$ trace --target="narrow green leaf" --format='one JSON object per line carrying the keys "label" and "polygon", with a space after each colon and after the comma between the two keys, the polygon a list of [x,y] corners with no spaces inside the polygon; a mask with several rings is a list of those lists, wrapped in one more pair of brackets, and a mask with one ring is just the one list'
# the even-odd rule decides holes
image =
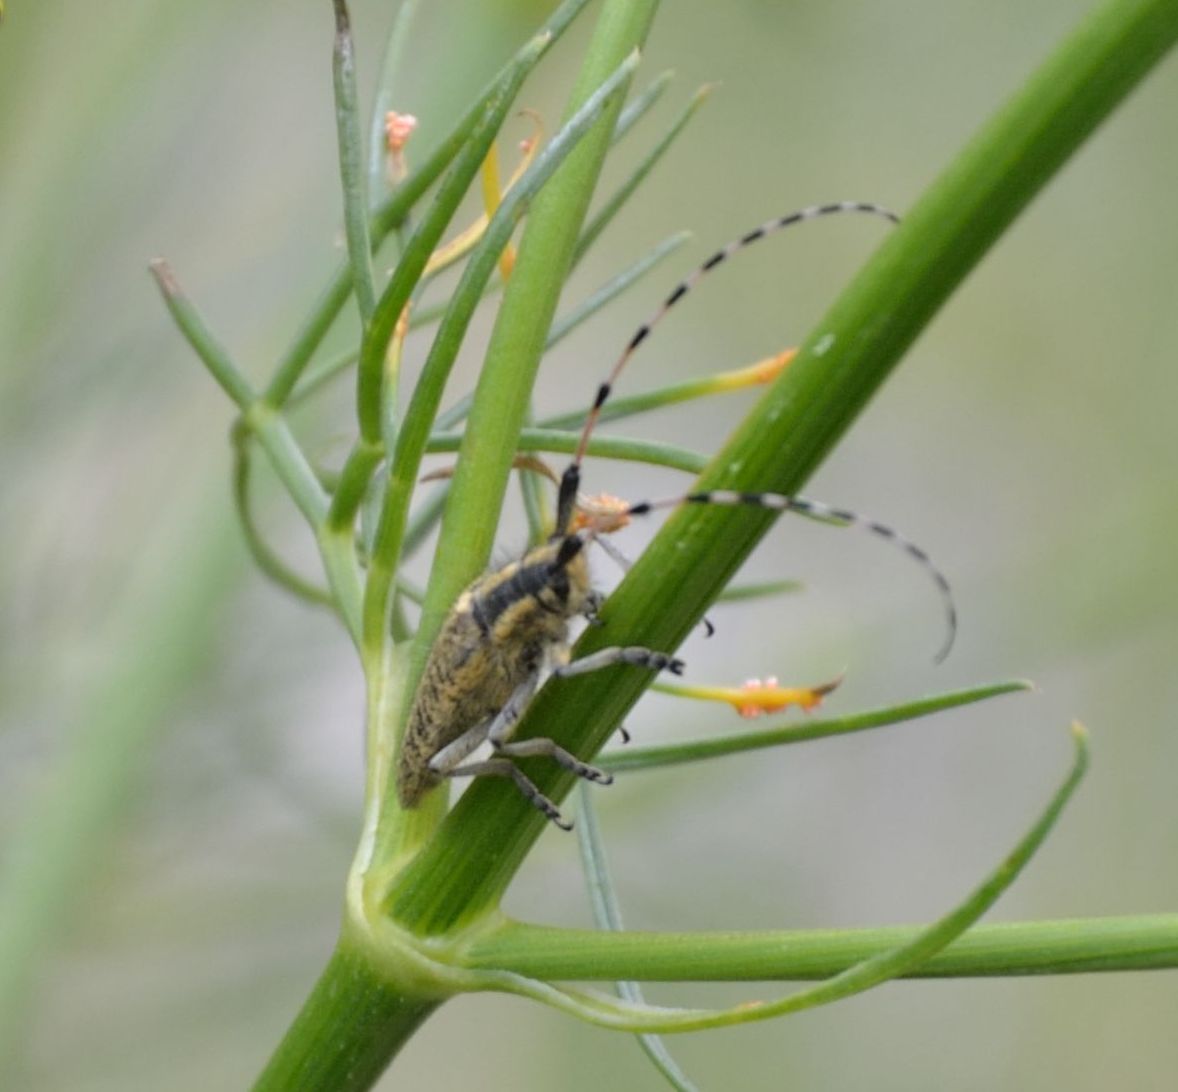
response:
{"label": "narrow green leaf", "polygon": [[346,0],[333,0],[335,31],[333,51],[333,79],[339,160],[343,200],[345,232],[354,288],[362,322],[367,322],[375,305],[375,296],[369,228],[369,213],[364,171],[364,155],[357,96],[354,49]]}
{"label": "narrow green leaf", "polygon": [[605,229],[670,148],[699,108],[706,101],[715,85],[703,85],[696,93],[659,142],[655,144],[623,184],[610,196],[602,207],[595,215],[578,238],[573,256],[573,267],[577,265]]}
{"label": "narrow green leaf", "polygon": [[657,768],[782,745],[832,737],[903,723],[949,709],[974,703],[1005,694],[1032,689],[1033,685],[1020,679],[981,687],[951,692],[891,707],[844,717],[805,721],[674,744],[621,749],[600,755],[597,761],[602,768],[612,772]]}
{"label": "narrow green leaf", "polygon": [[[450,304],[450,299],[446,298],[436,303],[413,308],[411,312],[409,327],[413,330],[437,323],[444,316]],[[493,276],[484,289],[482,298],[487,299],[501,292],[506,285],[500,276]]]}
{"label": "narrow green leaf", "polygon": [[[588,453],[593,456],[667,467],[694,474],[699,472],[707,462],[705,456],[674,445],[632,438],[612,436],[598,436],[589,441]],[[524,452],[537,451],[570,454],[574,451],[579,440],[579,433],[535,428],[521,430],[514,450]],[[429,437],[425,450],[431,454],[461,450],[464,433],[438,433]]]}
{"label": "narrow green leaf", "polygon": [[155,259],[149,265],[149,269],[160,291],[166,306],[178,328],[213,377],[238,407],[245,411],[256,398],[252,388],[229,354],[212,333],[200,312],[182,290],[170,265],[163,259]]}
{"label": "narrow green leaf", "polygon": [[[1080,725],[1073,725],[1074,760],[1066,778],[1011,853],[954,909],[901,943],[863,960],[812,987],[766,1002],[756,1001],[721,1010],[662,1008],[617,1001],[595,992],[560,988],[495,967],[485,972],[489,982],[497,982],[500,989],[539,1001],[594,1024],[616,1030],[668,1033],[729,1026],[779,1017],[843,1000],[918,969],[972,926],[1012,884],[1046,839],[1085,774],[1088,763],[1086,734]],[[657,948],[660,940],[658,934],[647,934],[649,951]],[[641,971],[624,977],[643,978]],[[605,933],[602,940],[616,935]]]}
{"label": "narrow green leaf", "polygon": [[798,593],[805,588],[800,581],[788,580],[732,585],[717,597],[716,603],[731,603]]}
{"label": "narrow green leaf", "polygon": [[670,69],[661,73],[639,94],[625,104],[620,114],[613,133],[613,143],[621,141],[634,125],[638,123],[661,98],[673,80],[674,74]]}
{"label": "narrow green leaf", "polygon": [[[700,398],[736,392],[731,388],[717,390],[716,375],[706,375],[699,378],[687,380],[628,396],[620,396],[611,400],[603,407],[599,416],[600,423],[618,420]],[[543,428],[562,429],[580,428],[584,422],[587,412],[583,408],[572,412],[548,417],[541,422]]]}
{"label": "narrow green leaf", "polygon": [[512,105],[524,78],[548,44],[543,34],[532,39],[529,54],[503,78],[496,92],[488,101],[484,115],[448,172],[429,210],[409,239],[390,281],[383,292],[364,331],[359,362],[357,394],[358,415],[363,439],[372,444],[380,441],[380,392],[384,356],[394,328],[420,279],[427,263],[479,170]]}
{"label": "narrow green leaf", "polygon": [[[528,73],[559,38],[586,5],[589,0],[566,0],[553,13],[539,33],[523,46],[491,80],[484,90],[427,158],[372,215],[370,234],[374,246],[379,246],[391,231],[403,224],[410,211],[466,145],[472,132],[483,118],[486,106],[512,72],[522,69],[521,78]],[[284,404],[314,353],[351,294],[352,286],[351,265],[345,262],[335,271],[288,350],[283,354],[264,396],[267,402],[278,408]],[[537,52],[533,46],[541,38],[544,46]]]}
{"label": "narrow green leaf", "polygon": [[[579,785],[577,833],[583,871],[585,875],[594,919],[599,929],[615,932],[623,930],[621,911],[612,880],[593,801],[592,791],[586,783]],[[636,1037],[643,1051],[656,1069],[677,1092],[698,1092],[697,1088],[682,1071],[659,1035],[641,1034]],[[638,983],[628,980],[618,980],[614,984],[618,996],[634,1004],[645,1005],[645,998]]]}
{"label": "narrow green leaf", "polygon": [[350,349],[326,361],[308,368],[302,380],[287,401],[288,406],[296,406],[309,400],[332,380],[345,372],[357,363],[359,354],[358,349]]}
{"label": "narrow green leaf", "polygon": [[385,117],[388,111],[394,108],[395,100],[394,84],[399,74],[418,9],[418,0],[401,0],[388,35],[377,82],[369,128],[368,171],[368,191],[370,203],[376,203],[379,195],[387,188],[385,128]]}
{"label": "narrow green leaf", "polygon": [[[582,324],[637,282],[691,238],[691,233],[684,231],[675,234],[664,240],[631,266],[609,280],[567,314],[553,324],[546,342],[546,349],[552,348]],[[550,418],[545,427],[567,427],[554,423]]]}
{"label": "narrow green leaf", "polygon": [[277,473],[303,515],[314,528],[327,512],[327,498],[308,462],[281,416],[255,398],[254,392],[227,352],[214,336],[197,309],[182,291],[169,265],[160,258],[152,262],[150,268],[170,313],[181,332],[213,376],[243,412],[242,425],[258,435]]}
{"label": "narrow green leaf", "polygon": [[234,442],[233,494],[235,506],[248,548],[259,569],[276,584],[297,597],[309,603],[334,609],[335,603],[328,590],[313,584],[292,570],[267,543],[254,518],[252,507],[250,486],[252,466],[250,436],[240,429],[235,429]]}

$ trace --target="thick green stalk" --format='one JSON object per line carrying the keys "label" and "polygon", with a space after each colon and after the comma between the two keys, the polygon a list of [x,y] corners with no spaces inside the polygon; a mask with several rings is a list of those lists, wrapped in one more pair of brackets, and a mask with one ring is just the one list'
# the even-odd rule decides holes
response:
{"label": "thick green stalk", "polygon": [[[1051,176],[1160,59],[1178,36],[1178,3],[1173,0],[1117,0],[1102,7],[1048,59],[1010,103],[974,138],[883,245],[813,331],[796,360],[776,382],[703,477],[702,486],[770,490],[789,494],[797,491],[867,402],[951,292]],[[606,606],[604,630],[592,630],[580,644],[579,655],[611,642],[674,649],[773,522],[759,511],[694,508],[675,513]],[[511,786],[484,779],[470,788],[423,851],[405,870],[389,903],[395,916],[418,932],[445,931],[495,905],[546,821]],[[522,738],[542,732],[577,754],[591,755],[600,747],[649,680],[643,672],[614,670],[551,685],[537,698],[519,732]],[[542,791],[558,800],[567,792],[572,776],[532,760],[523,765]]]}
{"label": "thick green stalk", "polygon": [[387,982],[366,956],[342,939],[309,998],[254,1086],[255,1092],[289,1092],[294,1089],[357,1092],[371,1088],[398,1051],[436,1007],[438,1002],[409,997]]}
{"label": "thick green stalk", "polygon": [[[439,541],[438,555],[420,627],[425,641],[430,640],[462,588],[481,570],[489,557],[515,445],[578,234],[609,147],[622,103],[617,97],[536,199],[520,244],[519,255],[494,328],[465,433]],[[656,6],[653,0],[609,0],[604,8],[567,112],[570,117],[645,38]]]}

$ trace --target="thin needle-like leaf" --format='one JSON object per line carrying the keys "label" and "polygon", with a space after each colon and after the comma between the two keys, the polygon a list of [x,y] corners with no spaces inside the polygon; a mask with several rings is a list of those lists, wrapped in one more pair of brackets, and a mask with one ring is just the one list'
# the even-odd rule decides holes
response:
{"label": "thin needle-like leaf", "polygon": [[255,521],[251,503],[250,486],[252,475],[251,445],[246,435],[234,435],[233,495],[235,506],[248,548],[260,570],[279,586],[297,597],[315,605],[335,608],[335,601],[328,589],[311,583],[290,568],[268,543]]}
{"label": "thin needle-like leaf", "polygon": [[583,323],[623,293],[691,238],[691,233],[686,231],[676,233],[659,243],[651,251],[628,268],[610,279],[566,315],[554,322],[546,343],[546,348],[551,349]]}
{"label": "thin needle-like leaf", "polygon": [[[1074,758],[1068,774],[1037,819],[1009,854],[955,908],[905,942],[862,961],[812,987],[769,1002],[752,1001],[727,1009],[670,1009],[615,1000],[597,992],[561,988],[509,972],[492,970],[486,972],[486,987],[530,997],[596,1025],[623,1031],[667,1033],[730,1026],[768,1019],[825,1005],[859,994],[916,969],[957,938],[979,919],[1013,883],[1046,839],[1085,774],[1088,764],[1087,736],[1082,726],[1073,725]],[[656,936],[651,935],[651,946],[656,946]]]}
{"label": "thin needle-like leaf", "polygon": [[[356,515],[368,490],[373,472],[385,454],[383,442],[386,432],[382,415],[385,354],[394,330],[429,259],[479,169],[514,100],[529,67],[520,65],[507,75],[489,105],[480,125],[472,132],[469,143],[456,158],[427,214],[413,233],[363,332],[357,375],[357,415],[361,433],[346,461],[329,512],[328,528],[340,551],[348,550]],[[531,41],[532,53],[539,54],[547,44],[541,35]],[[384,592],[390,584],[380,578]]]}
{"label": "thin needle-like leaf", "polygon": [[[587,450],[590,455],[676,469],[691,474],[699,473],[707,461],[706,456],[675,445],[616,436],[597,436],[591,440]],[[522,452],[537,451],[570,454],[575,450],[580,437],[579,433],[534,428],[521,430],[515,450]],[[463,438],[462,433],[436,433],[429,438],[424,450],[429,453],[453,452],[460,449]]]}
{"label": "thin needle-like leaf", "polygon": [[798,593],[805,587],[801,582],[793,580],[783,580],[748,584],[731,585],[717,597],[717,603],[731,603]]}
{"label": "thin needle-like leaf", "polygon": [[169,263],[163,259],[155,259],[149,265],[149,269],[160,291],[166,306],[178,328],[215,380],[242,411],[247,410],[255,399],[253,389],[228,352],[213,334],[203,317],[181,288]]}
{"label": "thin needle-like leaf", "polygon": [[895,706],[844,717],[813,720],[671,744],[612,751],[599,756],[598,764],[610,773],[663,767],[782,745],[832,737],[903,723],[949,709],[1032,688],[1032,684],[1020,679],[964,690],[956,691]]}
{"label": "thin needle-like leaf", "polygon": [[574,267],[578,264],[597,239],[669,149],[714,88],[714,85],[703,85],[695,94],[658,143],[654,145],[627,179],[607,200],[586,226],[579,237],[574,251],[573,262]]}
{"label": "thin needle-like leaf", "polygon": [[[553,13],[544,26],[492,79],[484,90],[427,158],[372,215],[370,234],[374,245],[378,247],[391,231],[403,224],[409,212],[466,146],[472,132],[484,117],[487,103],[494,98],[503,82],[516,73],[521,81],[560,37],[589,1],[585,0],[566,0]],[[351,265],[345,261],[333,274],[291,345],[281,358],[264,396],[272,406],[281,407],[294,388],[312,356],[353,291]],[[543,43],[539,51],[533,47],[537,39]]]}
{"label": "thin needle-like leaf", "polygon": [[616,124],[612,139],[615,144],[623,139],[633,126],[639,122],[660,99],[673,80],[674,74],[670,69],[661,73],[645,88],[624,106]]}
{"label": "thin needle-like leaf", "polygon": [[418,0],[401,0],[388,36],[377,83],[369,129],[368,168],[368,192],[370,203],[375,203],[388,184],[386,169],[385,117],[394,104],[394,82],[398,77],[418,9]]}
{"label": "thin needle-like leaf", "polygon": [[354,48],[346,0],[333,0],[335,23],[333,55],[333,78],[340,171],[343,197],[345,233],[355,292],[362,322],[367,322],[375,305],[375,295],[369,227],[369,213],[364,170],[364,155],[357,95]]}
{"label": "thin needle-like leaf", "polygon": [[[594,921],[600,929],[617,932],[624,928],[620,907],[613,884],[593,800],[593,792],[587,784],[581,783],[578,795],[579,805],[577,831],[582,867],[585,874]],[[698,1092],[697,1088],[682,1071],[659,1035],[643,1033],[637,1036],[640,1046],[653,1065],[677,1092]],[[632,1004],[645,1005],[645,998],[637,981],[619,980],[614,985],[619,996]]]}

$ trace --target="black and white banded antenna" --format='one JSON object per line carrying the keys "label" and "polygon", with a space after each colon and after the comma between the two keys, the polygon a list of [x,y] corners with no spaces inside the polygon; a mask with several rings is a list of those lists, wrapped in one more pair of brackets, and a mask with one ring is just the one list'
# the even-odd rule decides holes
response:
{"label": "black and white banded antenna", "polygon": [[[809,206],[764,223],[722,247],[679,283],[645,322],[639,326],[600,385],[585,421],[574,456],[561,478],[556,526],[558,535],[570,535],[577,504],[582,464],[594,429],[617,380],[637,349],[666,315],[714,269],[745,248],[784,229],[810,220],[841,213],[866,213],[899,224],[899,216],[880,205],[855,200]],[[954,643],[957,627],[957,613],[949,582],[924,549],[886,524],[848,510],[800,497],[779,494],[717,490],[635,503],[612,516],[636,516],[686,503],[758,507],[780,512],[792,511],[820,522],[857,529],[894,543],[925,570],[941,596],[946,618],[946,637],[934,660],[942,663]],[[590,531],[590,535],[602,541],[601,537]]]}

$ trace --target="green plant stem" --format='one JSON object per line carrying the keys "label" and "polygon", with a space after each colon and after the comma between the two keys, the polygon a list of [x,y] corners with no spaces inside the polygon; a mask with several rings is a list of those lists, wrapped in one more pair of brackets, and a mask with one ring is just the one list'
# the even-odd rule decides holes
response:
{"label": "green plant stem", "polygon": [[[563,929],[510,922],[476,940],[465,950],[465,964],[473,969],[499,969],[545,980],[732,981],[825,979],[916,937],[921,927],[899,926],[854,929],[660,933]],[[1178,914],[1132,916],[977,925],[906,977],[922,978],[987,977],[1172,969],[1178,967]]]}
{"label": "green plant stem", "polygon": [[[421,660],[453,600],[485,564],[489,554],[524,413],[578,235],[621,109],[621,97],[615,97],[592,129],[569,156],[535,200],[520,246],[517,261],[495,324],[469,418],[439,540],[438,555],[423,614]],[[567,116],[571,117],[645,39],[656,6],[653,0],[607,0],[572,95]]]}
{"label": "green plant stem", "polygon": [[350,535],[335,535],[327,522],[328,498],[282,415],[262,400],[257,400],[242,418],[242,425],[255,435],[284,486],[314,531],[332,596],[347,630],[354,642],[359,643],[362,590],[361,572]]}
{"label": "green plant stem", "polygon": [[[974,138],[850,284],[703,477],[699,487],[796,492],[864,406],[945,299],[1049,178],[1164,54],[1178,35],[1178,4],[1171,0],[1113,0],[1083,22],[996,117]],[[590,631],[573,654],[583,655],[612,642],[672,650],[690,630],[773,522],[758,512],[696,508],[674,514],[603,609],[604,629]],[[406,868],[389,903],[394,916],[417,932],[443,932],[495,905],[546,821],[509,785],[483,779],[471,786],[421,853]],[[650,679],[644,672],[616,670],[560,681],[537,696],[518,732],[519,739],[543,733],[576,754],[590,756],[603,744]],[[532,759],[521,764],[543,793],[559,801],[571,786],[572,776]],[[475,503],[487,527],[495,522]]]}
{"label": "green plant stem", "polygon": [[[399,560],[410,500],[416,485],[420,464],[450,371],[486,284],[517,223],[533,198],[539,198],[562,163],[571,162],[578,148],[620,96],[638,61],[633,54],[608,75],[508,192],[490,220],[467,265],[423,367],[390,464],[388,489],[373,545],[365,607],[365,641],[374,650],[382,639],[389,586]],[[502,441],[513,442],[522,419],[522,407],[514,407],[515,428],[501,434]],[[493,419],[496,431],[510,428],[511,416]],[[424,616],[429,616],[438,594],[428,590]],[[495,449],[510,467],[512,449]],[[470,444],[472,420],[463,436],[463,450]],[[435,564],[431,589],[439,576],[439,564]],[[519,276],[518,262],[511,283],[515,284]],[[463,543],[467,551],[479,544]],[[439,558],[447,556],[440,545]]]}
{"label": "green plant stem", "polygon": [[255,1092],[285,1092],[320,1089],[335,1092],[358,1092],[371,1087],[402,1046],[434,1009],[438,1003],[408,996],[387,982],[372,966],[367,956],[341,941],[304,1006],[253,1087]]}

